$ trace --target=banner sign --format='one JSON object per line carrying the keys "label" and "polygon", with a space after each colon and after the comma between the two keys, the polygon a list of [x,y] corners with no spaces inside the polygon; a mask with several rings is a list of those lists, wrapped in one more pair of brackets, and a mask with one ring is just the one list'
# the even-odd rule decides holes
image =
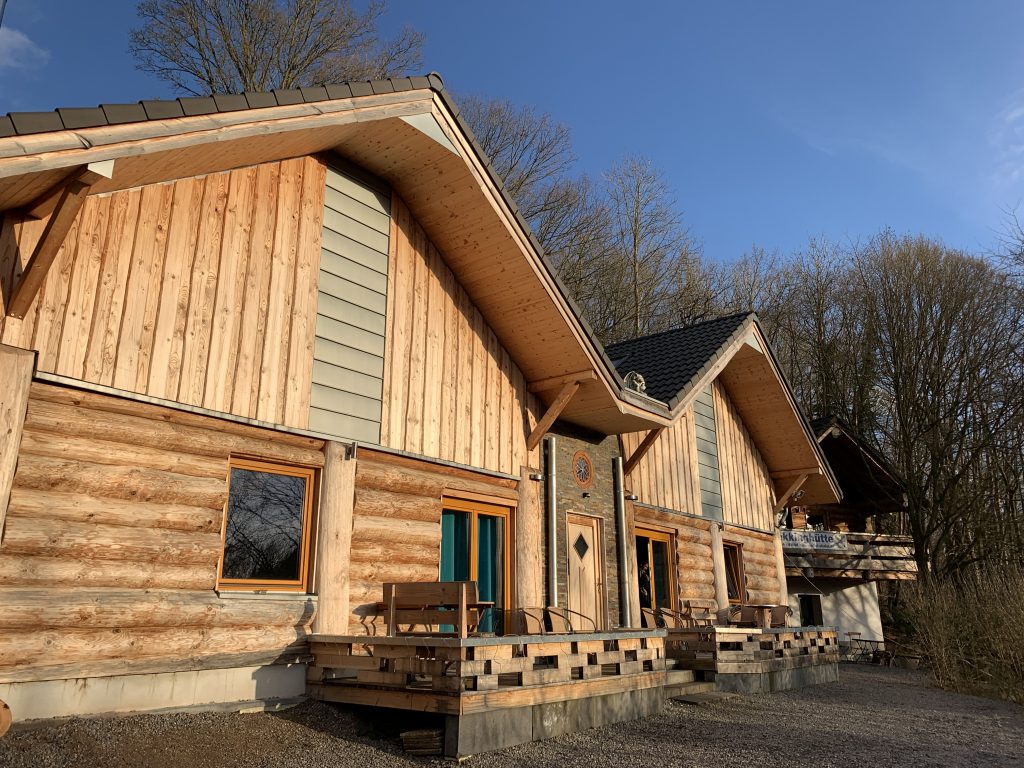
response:
{"label": "banner sign", "polygon": [[797,531],[785,529],[781,531],[781,539],[784,550],[791,551],[844,551],[849,549],[848,541],[846,535],[840,532],[825,531],[801,530]]}

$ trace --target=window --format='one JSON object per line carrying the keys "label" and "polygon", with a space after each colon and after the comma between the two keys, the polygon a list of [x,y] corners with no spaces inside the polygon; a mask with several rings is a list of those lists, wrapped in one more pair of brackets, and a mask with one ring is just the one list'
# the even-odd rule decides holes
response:
{"label": "window", "polygon": [[510,534],[509,509],[498,505],[446,498],[443,505],[440,569],[440,581],[476,581],[479,601],[494,603],[494,607],[486,612],[479,625],[479,631],[501,634],[504,626],[504,613],[510,602],[509,540]]}
{"label": "window", "polygon": [[310,469],[250,460],[232,460],[230,465],[229,493],[219,585],[220,589],[283,590],[306,591],[308,580],[314,470]]}
{"label": "window", "polygon": [[728,598],[730,603],[742,603],[745,598],[745,580],[743,570],[741,545],[733,543],[723,543]]}
{"label": "window", "polygon": [[641,608],[662,608],[675,609],[673,569],[674,561],[672,555],[671,538],[668,533],[644,529],[636,529],[636,549],[638,584]]}

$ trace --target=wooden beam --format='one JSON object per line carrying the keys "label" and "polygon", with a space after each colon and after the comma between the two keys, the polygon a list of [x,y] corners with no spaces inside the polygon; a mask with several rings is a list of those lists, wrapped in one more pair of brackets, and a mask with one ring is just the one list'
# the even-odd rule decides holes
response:
{"label": "wooden beam", "polygon": [[6,314],[22,320],[42,285],[46,275],[84,202],[93,183],[100,178],[109,177],[113,170],[113,160],[100,163],[91,163],[60,189],[50,217],[18,284],[14,290]]}
{"label": "wooden beam", "polygon": [[597,376],[594,370],[587,370],[563,375],[535,381],[528,384],[528,391],[533,393],[545,391],[564,386],[569,383],[596,380]]}
{"label": "wooden beam", "polygon": [[356,460],[349,457],[349,445],[330,440],[325,447],[325,460],[322,478],[318,533],[316,542],[315,585],[318,596],[318,607],[313,626],[314,632],[344,634],[348,632],[350,617],[350,563],[355,483]]}
{"label": "wooden beam", "polygon": [[659,427],[649,431],[643,440],[634,452],[626,461],[623,466],[623,472],[624,476],[628,476],[643,457],[650,449],[667,427]]}
{"label": "wooden beam", "polygon": [[810,475],[810,473],[805,473],[798,477],[779,498],[773,510],[774,514],[778,514],[786,505],[791,497],[803,484]]}
{"label": "wooden beam", "polygon": [[821,468],[817,466],[814,467],[794,469],[790,470],[782,470],[774,472],[770,472],[770,477],[773,479],[783,479],[793,477],[797,477],[801,475],[816,475],[821,473]]}
{"label": "wooden beam", "polygon": [[41,219],[51,214],[55,209],[64,189],[73,181],[79,181],[91,186],[100,180],[106,178],[111,178],[113,173],[114,160],[107,160],[87,164],[76,169],[67,177],[34,201],[25,208],[25,214],[29,217],[35,219]]}
{"label": "wooden beam", "polygon": [[580,387],[580,382],[574,380],[565,384],[547,410],[528,437],[526,445],[528,451],[535,449],[550,428]]}
{"label": "wooden beam", "polygon": [[4,345],[0,345],[0,401],[0,541],[2,541],[4,524],[20,448],[24,422],[27,410],[31,382],[35,366],[35,352]]}

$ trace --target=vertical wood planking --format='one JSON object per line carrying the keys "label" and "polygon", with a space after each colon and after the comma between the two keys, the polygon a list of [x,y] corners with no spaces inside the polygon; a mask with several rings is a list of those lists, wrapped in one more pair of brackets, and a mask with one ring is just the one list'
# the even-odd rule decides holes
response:
{"label": "vertical wood planking", "polygon": [[[24,321],[3,323],[3,338],[13,345],[38,349],[40,370],[139,393],[204,406],[213,410],[301,427],[307,425],[323,187],[323,164],[314,159],[299,159],[89,197],[72,226],[38,295]],[[45,222],[6,216],[0,234],[0,290],[6,290],[21,268],[22,254],[30,253]],[[296,276],[303,298],[295,301]],[[303,166],[311,168],[304,181]],[[292,339],[293,324],[300,337]]]}
{"label": "vertical wood planking", "polygon": [[16,469],[34,366],[34,356],[31,352],[0,344],[0,368],[4,373],[0,378],[0,541],[2,541],[5,519]]}

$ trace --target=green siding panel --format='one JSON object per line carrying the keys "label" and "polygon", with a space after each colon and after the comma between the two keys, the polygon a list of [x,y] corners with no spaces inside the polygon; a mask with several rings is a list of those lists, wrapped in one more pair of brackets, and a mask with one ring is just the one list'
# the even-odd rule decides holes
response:
{"label": "green siding panel", "polygon": [[327,175],[311,397],[310,429],[340,438],[379,444],[382,397],[387,302],[388,243],[390,230],[390,198],[382,192],[330,166]]}

